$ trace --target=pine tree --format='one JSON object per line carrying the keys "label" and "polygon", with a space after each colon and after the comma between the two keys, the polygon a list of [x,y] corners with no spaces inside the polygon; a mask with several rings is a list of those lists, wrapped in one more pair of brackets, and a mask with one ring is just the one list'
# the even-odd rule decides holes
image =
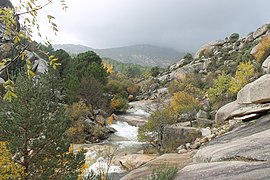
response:
{"label": "pine tree", "polygon": [[24,174],[22,179],[76,179],[79,173],[78,169],[80,168],[83,162],[83,156],[81,153],[74,155],[68,151],[70,144],[65,137],[65,133],[68,127],[68,117],[63,106],[57,97],[55,92],[57,92],[55,83],[55,78],[53,78],[47,74],[45,74],[30,80],[24,75],[19,75],[16,80],[15,92],[18,97],[13,99],[10,101],[3,101],[0,105],[0,141],[8,142],[8,147],[14,156],[14,160],[24,168]]}

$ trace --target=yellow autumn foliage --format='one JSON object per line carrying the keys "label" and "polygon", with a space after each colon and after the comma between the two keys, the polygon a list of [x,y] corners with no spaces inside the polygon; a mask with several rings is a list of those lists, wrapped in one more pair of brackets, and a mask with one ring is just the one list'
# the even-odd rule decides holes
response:
{"label": "yellow autumn foliage", "polygon": [[76,102],[78,103],[74,103],[68,108],[68,112],[69,111],[71,116],[74,120],[78,120],[81,117],[86,117],[90,112],[91,108],[88,107],[85,103],[81,102]]}
{"label": "yellow autumn foliage", "polygon": [[128,94],[135,95],[138,93],[139,93],[140,88],[139,85],[135,84],[133,84],[127,88],[127,90]]}
{"label": "yellow autumn foliage", "polygon": [[247,84],[250,82],[251,77],[253,77],[255,73],[254,67],[250,61],[246,63],[244,62],[243,62],[239,64],[234,78],[231,78],[229,92],[233,93],[231,94],[236,94],[242,88]]}
{"label": "yellow autumn foliage", "polygon": [[258,43],[257,51],[253,54],[257,62],[263,62],[261,61],[265,60],[266,57],[270,55],[270,36],[268,35],[266,36],[264,36],[261,40],[259,44]]}
{"label": "yellow autumn foliage", "polygon": [[9,179],[21,179],[21,175],[23,174],[24,170],[24,168],[20,165],[15,162],[12,158],[12,154],[9,151],[7,147],[7,143],[5,142],[0,142],[0,179],[2,180]]}
{"label": "yellow autumn foliage", "polygon": [[172,97],[170,104],[170,106],[175,113],[178,114],[186,113],[190,111],[198,109],[200,106],[200,104],[198,100],[196,99],[191,95],[186,92],[176,92]]}
{"label": "yellow autumn foliage", "polygon": [[103,66],[107,73],[111,74],[113,71],[113,65],[109,64],[108,62],[102,61]]}
{"label": "yellow autumn foliage", "polygon": [[127,100],[124,99],[120,97],[116,97],[112,99],[110,103],[110,108],[115,111],[116,110],[125,110],[127,107]]}

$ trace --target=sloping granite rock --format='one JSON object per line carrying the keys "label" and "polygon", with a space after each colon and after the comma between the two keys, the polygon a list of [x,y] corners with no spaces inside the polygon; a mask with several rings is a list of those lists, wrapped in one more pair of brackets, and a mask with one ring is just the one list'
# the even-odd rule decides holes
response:
{"label": "sloping granite rock", "polygon": [[229,180],[258,179],[268,179],[270,176],[270,163],[268,162],[252,162],[232,161],[228,161],[226,162],[219,162],[205,163],[189,165],[178,172],[175,178],[175,180],[196,180],[200,179],[207,180],[211,180],[215,179],[222,180]]}

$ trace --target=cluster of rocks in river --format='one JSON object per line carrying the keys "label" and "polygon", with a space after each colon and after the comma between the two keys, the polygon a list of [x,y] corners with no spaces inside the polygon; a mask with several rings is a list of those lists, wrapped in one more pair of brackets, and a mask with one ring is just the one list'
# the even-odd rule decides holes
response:
{"label": "cluster of rocks in river", "polygon": [[[84,130],[85,138],[85,142],[88,143],[97,143],[110,137],[110,134],[114,133],[117,131],[113,128],[108,126],[112,124],[112,122],[113,122],[117,120],[117,116],[114,114],[113,114],[110,116],[104,111],[100,109],[96,110],[91,110],[88,115],[88,116],[84,118],[85,123],[86,125]],[[95,133],[95,131],[98,127],[98,133]]]}

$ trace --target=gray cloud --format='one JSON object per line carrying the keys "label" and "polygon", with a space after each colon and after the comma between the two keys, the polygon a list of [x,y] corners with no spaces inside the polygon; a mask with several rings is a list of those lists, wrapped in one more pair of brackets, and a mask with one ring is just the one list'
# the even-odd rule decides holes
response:
{"label": "gray cloud", "polygon": [[[254,30],[261,25],[269,21],[270,13],[269,9],[270,1],[266,0],[229,0],[134,0],[66,0],[69,7],[67,13],[61,13],[54,8],[47,9],[56,15],[58,25],[63,32],[56,38],[55,43],[68,42],[74,43],[74,38],[86,45],[96,48],[102,48],[115,47],[136,44],[150,44],[173,48],[179,51],[195,51],[203,44],[212,40],[222,39],[234,32],[238,32],[243,36]],[[72,35],[72,40],[67,34]]]}

